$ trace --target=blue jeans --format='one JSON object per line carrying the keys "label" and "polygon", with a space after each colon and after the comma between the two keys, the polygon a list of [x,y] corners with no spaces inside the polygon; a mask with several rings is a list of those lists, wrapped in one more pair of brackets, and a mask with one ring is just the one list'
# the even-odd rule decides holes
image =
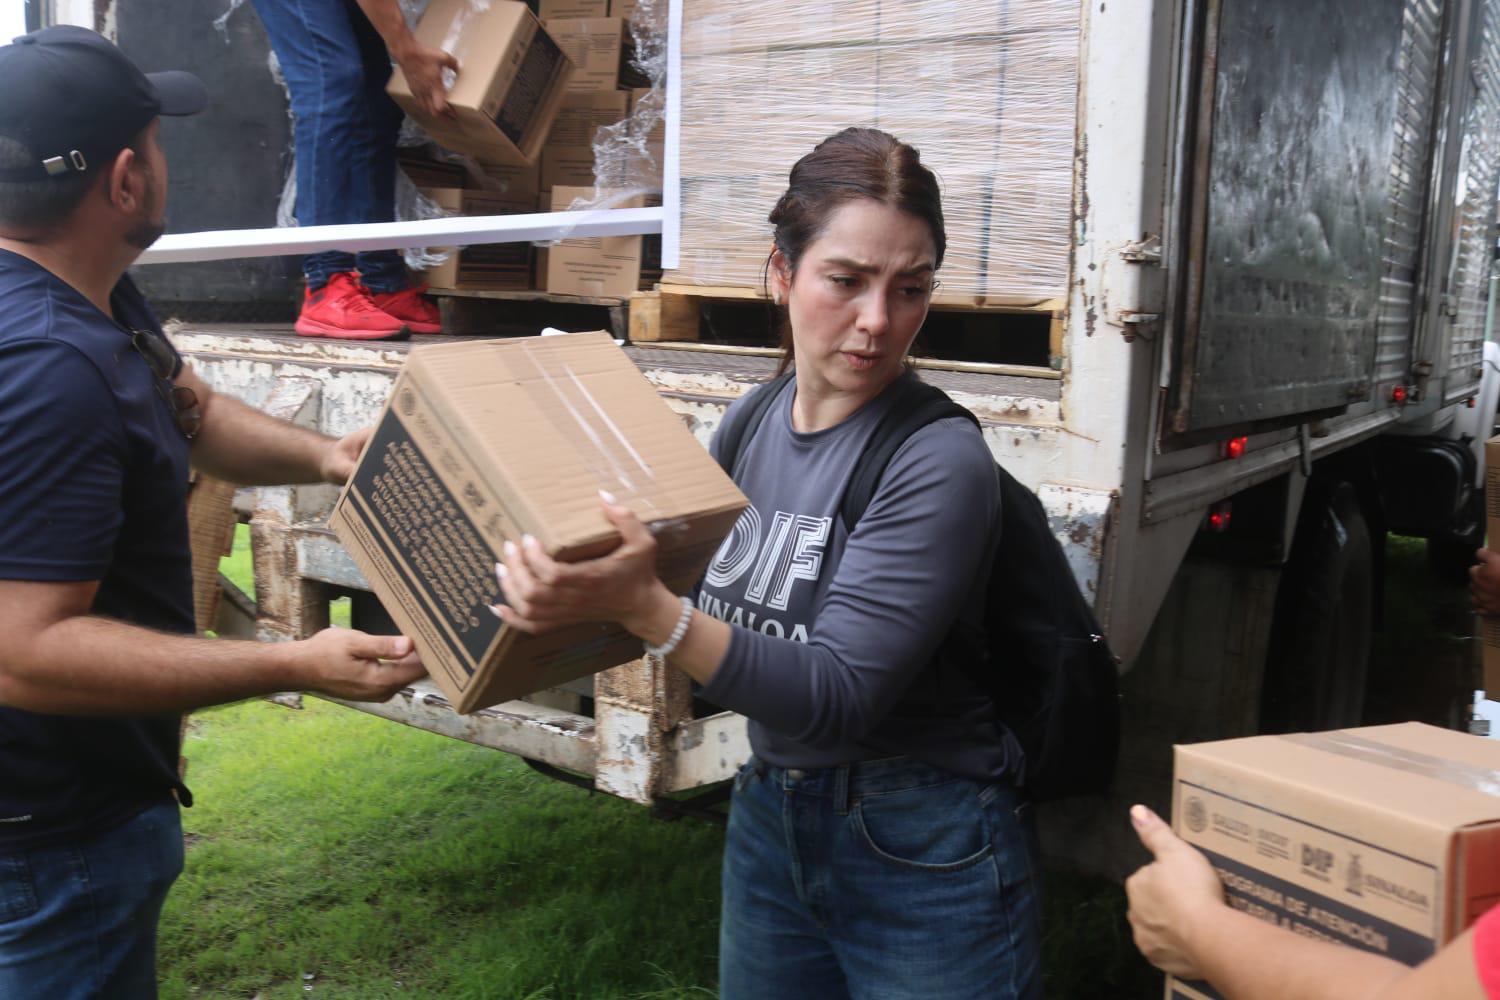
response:
{"label": "blue jeans", "polygon": [[183,868],[183,842],[177,803],[170,802],[147,809],[128,822],[89,841],[0,855],[0,997],[22,1000],[138,1000],[156,997],[155,955],[157,921],[168,890]]}
{"label": "blue jeans", "polygon": [[719,985],[723,1000],[839,1000],[953,1000],[1040,997],[1040,881],[1035,830],[1028,801],[1011,785],[980,785],[905,757],[817,770],[786,770],[752,759],[736,778],[724,856]]}
{"label": "blue jeans", "polygon": [[[265,27],[290,94],[296,157],[296,216],[300,226],[387,222],[394,221],[395,203],[396,144],[403,113],[384,91],[392,70],[389,55],[377,32],[353,0],[251,0]],[[310,290],[322,288],[335,273],[357,270],[365,284],[376,292],[397,291],[410,285],[402,257],[394,250],[353,253],[338,251],[315,253],[304,259],[304,273]]]}

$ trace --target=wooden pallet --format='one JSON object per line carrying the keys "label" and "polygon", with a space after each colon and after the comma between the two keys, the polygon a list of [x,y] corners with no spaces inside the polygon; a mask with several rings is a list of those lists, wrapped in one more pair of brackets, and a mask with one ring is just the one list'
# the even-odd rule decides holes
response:
{"label": "wooden pallet", "polygon": [[[554,294],[535,290],[491,290],[487,289],[431,290],[441,306],[445,333],[460,335],[514,336],[534,333],[546,325],[570,330],[607,329],[615,336],[639,344],[698,344],[706,313],[717,304],[734,305],[766,304],[767,298],[755,289],[725,286],[691,286],[666,283],[651,291],[637,292],[628,299]],[[1006,314],[1048,317],[1048,362],[1053,370],[1061,367],[1065,314],[1063,299],[1022,300],[938,294],[932,302],[933,312],[978,317]],[[996,370],[996,363],[927,360],[923,366],[959,370]],[[1022,366],[1038,372],[1038,363],[1028,361]],[[724,344],[704,344],[705,349],[720,350]],[[761,342],[755,349],[771,346]]]}
{"label": "wooden pallet", "polygon": [[[638,293],[630,298],[629,339],[633,342],[682,342],[698,340],[704,304],[716,301],[737,302],[767,302],[767,297],[757,289],[731,286],[703,286],[662,283],[656,291]],[[1049,352],[1055,368],[1060,365],[1065,327],[1066,300],[948,294],[938,293],[932,300],[932,311],[949,313],[1050,315]]]}
{"label": "wooden pallet", "polygon": [[624,298],[556,294],[534,289],[504,289],[470,288],[450,289],[430,288],[427,293],[437,298],[463,298],[502,301],[529,301],[576,305],[587,305],[608,307],[625,305],[628,300]]}

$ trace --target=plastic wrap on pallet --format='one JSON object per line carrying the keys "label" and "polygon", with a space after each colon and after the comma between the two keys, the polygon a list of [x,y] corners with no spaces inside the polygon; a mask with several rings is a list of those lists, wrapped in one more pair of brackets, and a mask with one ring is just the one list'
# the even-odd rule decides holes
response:
{"label": "plastic wrap on pallet", "polygon": [[667,0],[639,0],[628,23],[634,40],[634,64],[651,82],[650,89],[644,91],[633,101],[630,116],[617,124],[599,129],[593,141],[596,187],[619,190],[627,188],[660,194],[663,150],[660,142],[665,110],[665,82],[667,59]]}
{"label": "plastic wrap on pallet", "polygon": [[[398,221],[423,220],[448,217],[457,214],[445,209],[415,186],[405,174],[398,170],[396,181],[396,217]],[[429,248],[411,247],[402,251],[407,268],[417,271],[425,271],[441,265],[450,258],[452,251],[444,248]]]}
{"label": "plastic wrap on pallet", "polygon": [[770,243],[769,212],[786,185],[791,165],[823,138],[849,126],[878,127],[917,147],[942,184],[950,251],[939,275],[943,293],[1011,301],[1050,299],[1064,295],[1068,274],[1080,13],[1079,0],[1029,0],[1025,3],[984,0],[854,0],[836,5],[799,0],[778,4],[745,4],[732,0],[703,0],[687,7],[682,33],[680,163],[682,199],[681,262],[671,281],[758,288]]}
{"label": "plastic wrap on pallet", "polygon": [[[595,196],[574,200],[569,209],[611,208],[640,196],[649,204],[660,204],[662,162],[662,129],[664,122],[668,0],[639,0],[630,14],[629,27],[634,41],[632,63],[652,84],[633,100],[629,114],[617,123],[599,128],[593,138]],[[465,166],[470,178],[468,186],[504,193],[503,182],[471,157],[444,150],[410,118],[404,121],[399,144],[404,147],[430,146],[427,155]],[[427,5],[426,0],[399,0],[409,23],[415,23]],[[469,0],[470,11],[484,10],[492,0]],[[456,51],[458,38],[449,38],[444,43],[445,50]]]}
{"label": "plastic wrap on pallet", "polygon": [[629,27],[634,41],[632,63],[651,83],[650,88],[638,91],[627,117],[616,123],[598,128],[592,140],[595,188],[594,197],[573,199],[569,210],[616,207],[639,196],[648,204],[659,204],[662,189],[668,0],[639,0],[629,18]]}

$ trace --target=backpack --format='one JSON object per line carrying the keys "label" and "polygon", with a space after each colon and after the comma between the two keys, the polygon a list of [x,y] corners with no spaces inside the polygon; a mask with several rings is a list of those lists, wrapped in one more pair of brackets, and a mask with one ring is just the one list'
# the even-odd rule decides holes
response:
{"label": "backpack", "polygon": [[[936,654],[968,672],[991,695],[1001,720],[1017,738],[1025,756],[1019,783],[1035,801],[1106,792],[1111,782],[1118,754],[1120,727],[1118,667],[1090,605],[1081,592],[1039,498],[997,463],[1001,516],[986,585],[985,622],[982,631],[956,623]],[[892,456],[914,432],[937,420],[959,415],[978,425],[977,418],[938,389],[913,377],[901,379],[888,390],[900,394],[875,429],[856,463],[840,505],[840,516],[850,534],[866,509]],[[731,475],[744,443],[754,434],[791,372],[753,390],[739,411],[717,431],[721,465]]]}

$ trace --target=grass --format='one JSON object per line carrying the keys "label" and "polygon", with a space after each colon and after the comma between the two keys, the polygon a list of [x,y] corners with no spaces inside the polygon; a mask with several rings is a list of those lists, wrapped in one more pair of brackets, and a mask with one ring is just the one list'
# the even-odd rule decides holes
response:
{"label": "grass", "polygon": [[[302,712],[255,701],[195,715],[186,751],[199,804],[183,814],[190,842],[187,869],[168,902],[161,929],[162,997],[325,998],[685,998],[714,996],[720,829],[696,820],[654,821],[644,808],[545,779],[510,757],[310,699]],[[1372,672],[1371,721],[1403,716],[1445,721],[1473,669],[1461,588],[1434,586],[1426,575],[1421,542],[1394,538],[1388,548],[1388,612]],[[1119,886],[1054,872],[1046,885],[1044,961],[1048,997],[1159,997],[1161,980],[1132,949]],[[231,578],[247,583],[248,547],[241,538],[224,568]]]}
{"label": "grass", "polygon": [[1460,727],[1473,691],[1482,685],[1476,637],[1477,620],[1471,610],[1465,585],[1437,580],[1427,571],[1425,542],[1418,539],[1391,536],[1386,545],[1386,594],[1384,619],[1374,641],[1364,720],[1367,725],[1414,720],[1447,727]]}
{"label": "grass", "polygon": [[164,997],[442,997],[467,998],[692,996],[691,986],[713,980],[720,830],[706,824],[654,822],[644,809],[541,778],[517,759],[310,699],[301,713],[257,701],[197,716],[186,750],[200,804],[184,813],[190,860],[163,917],[160,953]]}

